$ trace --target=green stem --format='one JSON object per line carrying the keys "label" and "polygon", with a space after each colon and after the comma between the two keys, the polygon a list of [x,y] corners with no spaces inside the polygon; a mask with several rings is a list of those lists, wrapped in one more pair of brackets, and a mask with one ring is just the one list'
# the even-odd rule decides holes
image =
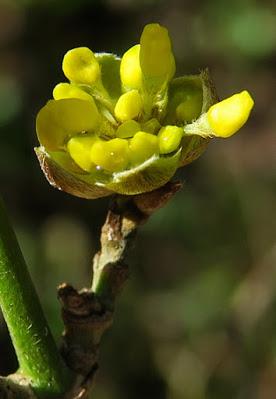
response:
{"label": "green stem", "polygon": [[59,394],[65,391],[68,385],[68,375],[57,348],[45,318],[37,295],[29,274],[15,235],[10,224],[4,208],[3,203],[0,198],[0,305],[10,333],[20,366],[19,372],[23,374],[31,380],[31,385],[38,395],[45,396],[49,396]]}

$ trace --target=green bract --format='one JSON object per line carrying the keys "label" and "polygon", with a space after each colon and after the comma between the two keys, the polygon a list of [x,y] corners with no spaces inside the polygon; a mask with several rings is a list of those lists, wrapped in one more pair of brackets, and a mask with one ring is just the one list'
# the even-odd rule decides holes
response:
{"label": "green bract", "polygon": [[[69,79],[69,83],[60,83],[53,89],[53,98],[38,113],[36,124],[38,138],[41,146],[35,149],[41,166],[49,182],[58,188],[74,195],[86,198],[97,198],[116,193],[132,195],[154,190],[168,182],[178,168],[197,159],[205,149],[212,134],[201,134],[201,126],[207,123],[216,126],[210,117],[205,116],[212,105],[218,101],[207,70],[197,75],[187,76],[172,79],[175,72],[175,63],[167,30],[158,24],[149,24],[144,29],[140,42],[127,51],[121,59],[115,55],[106,53],[94,54],[90,49],[83,47],[72,49],[65,54],[62,65],[65,76]],[[234,106],[228,111],[219,115],[230,115]],[[217,115],[215,109],[211,115]],[[239,120],[234,126],[240,125]]]}

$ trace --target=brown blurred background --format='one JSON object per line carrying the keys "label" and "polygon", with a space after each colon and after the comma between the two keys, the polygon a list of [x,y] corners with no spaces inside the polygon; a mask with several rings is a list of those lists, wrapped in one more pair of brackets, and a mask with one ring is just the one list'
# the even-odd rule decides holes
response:
{"label": "brown blurred background", "polygon": [[[208,65],[221,98],[247,88],[257,101],[252,116],[240,133],[227,141],[213,140],[206,153],[195,163],[184,168],[177,176],[186,184],[183,190],[141,230],[131,257],[131,278],[120,298],[113,328],[105,337],[102,347],[101,365],[93,399],[276,399],[276,286],[275,203],[276,49],[276,1],[227,0],[104,0],[100,1],[84,0],[0,0],[0,171],[1,193],[5,200],[23,251],[49,321],[57,338],[62,330],[55,286],[62,281],[70,282],[79,287],[89,285],[91,256],[98,247],[97,237],[108,206],[108,200],[85,201],[54,190],[44,179],[33,151],[37,143],[34,126],[36,113],[51,95],[51,91],[57,82],[64,80],[61,69],[62,55],[73,46],[87,46],[96,51],[109,51],[120,55],[137,41],[144,25],[149,22],[159,22],[169,29],[177,62],[177,75],[196,73]],[[16,362],[3,319],[0,325],[0,372],[6,374],[15,370]]]}

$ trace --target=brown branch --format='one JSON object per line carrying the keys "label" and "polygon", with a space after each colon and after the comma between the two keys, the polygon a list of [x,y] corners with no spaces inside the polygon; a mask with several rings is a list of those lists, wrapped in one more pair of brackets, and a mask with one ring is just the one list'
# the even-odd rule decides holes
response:
{"label": "brown branch", "polygon": [[99,345],[103,334],[111,325],[113,320],[114,302],[129,274],[127,265],[125,261],[128,250],[133,243],[138,227],[146,222],[151,215],[166,204],[177,191],[181,188],[181,184],[170,182],[159,189],[149,193],[128,197],[117,197],[111,205],[101,232],[101,250],[94,256],[93,267],[94,271],[92,289],[75,290],[72,286],[63,283],[58,289],[58,295],[62,308],[62,315],[65,327],[63,338],[62,353],[69,368],[83,377],[77,381],[74,389],[68,398],[79,399],[86,399],[98,367]]}

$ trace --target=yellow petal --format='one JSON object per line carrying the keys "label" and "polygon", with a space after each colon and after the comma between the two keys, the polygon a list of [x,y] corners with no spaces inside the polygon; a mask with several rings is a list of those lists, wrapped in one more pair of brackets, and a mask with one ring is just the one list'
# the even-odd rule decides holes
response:
{"label": "yellow petal", "polygon": [[172,78],[175,72],[175,62],[171,47],[171,43],[167,29],[156,23],[146,25],[142,33],[140,41],[141,46],[140,53],[140,63],[142,71],[146,78],[161,78],[166,81]]}
{"label": "yellow petal", "polygon": [[53,98],[56,100],[64,99],[69,98],[76,98],[85,100],[93,102],[94,101],[92,96],[87,93],[79,87],[72,84],[66,83],[60,83],[55,86],[55,87],[53,91]]}
{"label": "yellow petal", "polygon": [[141,114],[142,110],[142,100],[140,95],[138,91],[136,90],[132,90],[122,95],[121,95],[116,104],[114,111],[116,118],[120,121],[125,121],[136,118]]}
{"label": "yellow petal", "polygon": [[169,125],[164,127],[160,130],[158,134],[159,144],[159,149],[161,154],[166,154],[170,153],[174,151],[179,147],[182,137],[183,133],[183,129],[177,126],[171,126]]}
{"label": "yellow petal", "polygon": [[179,124],[177,123],[184,124],[190,122],[199,117],[202,109],[203,101],[203,83],[201,79],[200,75],[190,75],[173,79],[169,86],[168,97],[168,102],[166,111],[165,124],[174,125]]}
{"label": "yellow petal", "polygon": [[117,138],[107,141],[99,140],[92,146],[90,154],[91,161],[105,170],[111,172],[117,172],[125,169],[129,161],[129,153],[128,144],[127,140]]}
{"label": "yellow petal", "polygon": [[254,102],[248,91],[241,91],[243,92],[234,95],[218,103],[211,106],[207,113],[208,122],[215,136],[225,138],[230,136],[237,132],[246,122],[250,114],[250,112],[254,104]]}
{"label": "yellow petal", "polygon": [[63,99],[61,100],[50,100],[38,113],[36,121],[36,128],[39,141],[48,151],[55,151],[64,148],[68,139],[74,135],[86,131],[94,130],[98,126],[100,118],[98,111],[94,103],[78,99]]}
{"label": "yellow petal", "polygon": [[126,138],[130,138],[134,136],[134,134],[140,130],[141,130],[140,124],[137,122],[133,120],[129,120],[124,122],[117,128],[116,135],[117,137],[125,139]]}
{"label": "yellow petal", "polygon": [[62,68],[65,75],[70,81],[81,84],[93,85],[100,77],[100,67],[98,62],[93,52],[89,48],[85,47],[79,47],[68,51],[65,55],[63,59]]}
{"label": "yellow petal", "polygon": [[139,44],[132,47],[127,51],[124,54],[121,61],[120,70],[120,74],[122,83],[125,89],[139,89],[142,85],[142,74],[139,57],[140,51],[140,46]]}
{"label": "yellow petal", "polygon": [[129,142],[130,158],[132,164],[135,165],[142,163],[151,157],[155,154],[158,154],[159,150],[158,145],[158,140],[157,136],[139,130]]}
{"label": "yellow petal", "polygon": [[92,163],[90,155],[92,146],[99,138],[95,135],[90,136],[77,136],[73,137],[68,141],[67,145],[67,149],[70,155],[77,165],[85,171],[89,172],[94,169],[95,169],[96,165]]}
{"label": "yellow petal", "polygon": [[186,99],[179,104],[176,109],[176,117],[178,121],[185,122],[190,122],[195,119],[197,118],[200,113],[202,106],[202,93],[193,93],[193,95],[188,95]]}

